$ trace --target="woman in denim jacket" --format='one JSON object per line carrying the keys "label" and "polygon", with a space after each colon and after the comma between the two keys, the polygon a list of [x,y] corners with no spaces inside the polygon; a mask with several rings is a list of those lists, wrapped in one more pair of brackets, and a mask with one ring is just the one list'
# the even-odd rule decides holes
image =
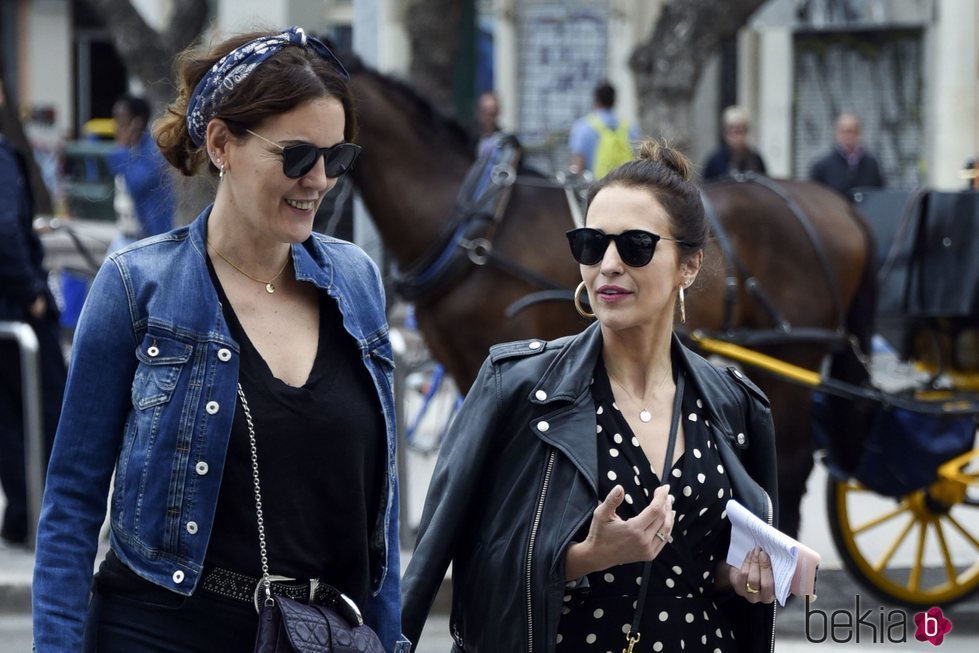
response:
{"label": "woman in denim jacket", "polygon": [[[215,202],[191,224],[113,253],[97,276],[77,330],[64,409],[51,461],[38,538],[33,594],[35,646],[38,651],[251,651],[258,622],[255,597],[264,570],[287,579],[272,584],[273,593],[322,604],[335,599],[333,587],[354,600],[389,652],[408,648],[400,635],[397,486],[391,350],[378,271],[355,245],[310,233],[317,206],[359,154],[346,72],[326,46],[294,27],[282,33],[255,33],[233,37],[208,52],[187,52],[179,59],[179,97],[156,127],[155,136],[167,160],[187,176],[205,166],[219,177]],[[92,583],[99,531],[112,476],[110,549]]]}

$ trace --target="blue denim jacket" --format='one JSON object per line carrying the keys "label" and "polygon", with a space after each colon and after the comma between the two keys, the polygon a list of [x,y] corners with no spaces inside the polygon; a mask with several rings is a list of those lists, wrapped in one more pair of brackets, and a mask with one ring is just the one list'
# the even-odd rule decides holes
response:
{"label": "blue denim jacket", "polygon": [[[190,225],[137,243],[112,255],[97,275],[77,328],[63,412],[50,462],[38,534],[33,589],[34,638],[37,651],[80,651],[99,533],[111,477],[116,471],[111,504],[111,545],[122,561],[144,579],[183,595],[190,595],[198,585],[212,526],[235,407],[240,348],[230,335],[205,263],[205,238],[209,208]],[[387,430],[387,490],[370,537],[372,591],[363,615],[390,651],[408,650],[401,640],[396,437],[392,379],[394,363],[385,315],[383,292],[376,267],[360,249],[347,242],[316,235],[291,249],[297,278],[314,284],[338,302],[346,329],[358,344],[381,401]]]}

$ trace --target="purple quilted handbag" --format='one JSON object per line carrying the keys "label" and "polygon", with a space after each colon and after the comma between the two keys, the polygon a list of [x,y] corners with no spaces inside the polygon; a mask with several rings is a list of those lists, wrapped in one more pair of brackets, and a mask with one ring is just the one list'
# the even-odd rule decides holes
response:
{"label": "purple quilted handbag", "polygon": [[275,596],[274,605],[267,605],[262,609],[254,653],[385,653],[380,640],[371,628],[363,624],[351,624],[338,613],[326,607],[305,604],[280,596]]}

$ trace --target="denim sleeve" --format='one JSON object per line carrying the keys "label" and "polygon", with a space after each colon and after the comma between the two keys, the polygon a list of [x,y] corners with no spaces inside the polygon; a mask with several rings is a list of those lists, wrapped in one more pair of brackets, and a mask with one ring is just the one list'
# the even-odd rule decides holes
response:
{"label": "denim sleeve", "polygon": [[38,531],[32,592],[34,637],[37,651],[44,653],[80,651],[90,592],[99,531],[105,516],[108,490],[123,434],[124,424],[131,405],[131,385],[136,366],[135,349],[137,345],[131,301],[121,270],[113,257],[102,266],[95,280],[77,326],[62,413],[50,460]]}

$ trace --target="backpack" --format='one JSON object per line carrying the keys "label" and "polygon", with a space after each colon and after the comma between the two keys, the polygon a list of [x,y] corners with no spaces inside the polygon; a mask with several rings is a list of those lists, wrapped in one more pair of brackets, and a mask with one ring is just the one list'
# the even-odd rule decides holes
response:
{"label": "backpack", "polygon": [[598,115],[590,114],[587,120],[589,125],[597,132],[598,136],[592,163],[592,170],[596,179],[600,179],[616,167],[634,158],[634,152],[629,139],[629,126],[626,121],[620,121],[615,130],[610,129]]}

